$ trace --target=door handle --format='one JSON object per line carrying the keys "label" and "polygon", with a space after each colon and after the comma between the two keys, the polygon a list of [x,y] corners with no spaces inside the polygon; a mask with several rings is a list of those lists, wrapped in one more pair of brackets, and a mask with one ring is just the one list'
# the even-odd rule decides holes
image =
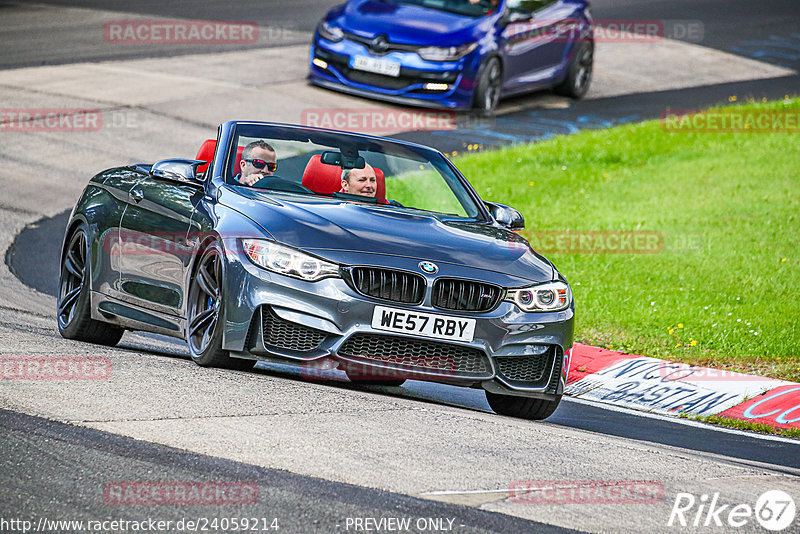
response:
{"label": "door handle", "polygon": [[132,189],[130,192],[130,196],[133,201],[137,203],[143,200],[144,196],[142,191],[138,189]]}

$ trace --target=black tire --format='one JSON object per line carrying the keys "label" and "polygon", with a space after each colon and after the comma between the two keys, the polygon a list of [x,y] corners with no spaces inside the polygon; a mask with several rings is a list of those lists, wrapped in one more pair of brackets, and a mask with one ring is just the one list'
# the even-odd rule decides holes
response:
{"label": "black tire", "polygon": [[578,44],[578,48],[570,66],[566,77],[563,82],[553,89],[556,93],[576,99],[581,99],[588,91],[592,79],[593,63],[593,52],[594,48],[593,43],[588,42]]}
{"label": "black tire", "polygon": [[499,59],[495,56],[491,56],[484,64],[480,71],[473,96],[473,108],[484,114],[491,114],[496,108],[499,101],[502,88],[502,66]]}
{"label": "black tire", "polygon": [[376,385],[398,387],[405,383],[406,379],[398,378],[380,377],[376,377],[374,369],[370,367],[350,366],[345,368],[345,371],[350,381],[357,384],[368,385]]}
{"label": "black tire", "polygon": [[196,364],[205,367],[218,367],[230,369],[245,370],[252,369],[257,361],[230,357],[228,351],[222,349],[223,324],[220,318],[224,292],[222,260],[223,252],[217,243],[210,243],[201,254],[193,277],[190,283],[187,305],[187,341],[191,357]]}
{"label": "black tire", "polygon": [[540,399],[498,394],[485,391],[486,397],[490,406],[497,414],[504,415],[531,420],[542,420],[552,415],[558,406],[561,400],[561,395],[558,396],[556,400],[551,401]]}
{"label": "black tire", "polygon": [[124,332],[124,328],[92,319],[90,305],[90,255],[86,227],[82,223],[68,237],[61,268],[59,280],[59,291],[57,313],[58,330],[63,338],[110,346],[117,345]]}

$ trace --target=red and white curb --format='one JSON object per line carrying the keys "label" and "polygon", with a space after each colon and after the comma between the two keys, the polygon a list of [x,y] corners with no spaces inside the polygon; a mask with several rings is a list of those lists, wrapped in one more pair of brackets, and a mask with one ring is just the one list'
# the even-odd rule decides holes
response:
{"label": "red and white curb", "polygon": [[686,414],[703,416],[716,415],[769,425],[778,428],[800,428],[800,384],[764,377],[695,366],[648,357],[627,354],[576,343],[568,356],[569,371],[565,395],[666,415]]}

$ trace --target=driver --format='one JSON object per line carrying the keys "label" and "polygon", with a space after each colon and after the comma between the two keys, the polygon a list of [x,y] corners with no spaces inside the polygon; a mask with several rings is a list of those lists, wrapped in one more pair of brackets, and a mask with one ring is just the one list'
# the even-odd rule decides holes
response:
{"label": "driver", "polygon": [[341,178],[341,183],[342,187],[341,192],[364,196],[375,197],[377,193],[377,180],[375,170],[368,164],[362,169],[344,169]]}
{"label": "driver", "polygon": [[251,186],[261,179],[268,176],[272,176],[277,169],[277,158],[275,150],[270,144],[262,140],[257,140],[246,145],[242,153],[242,159],[240,163],[240,174],[236,175],[235,179],[240,183],[247,186]]}

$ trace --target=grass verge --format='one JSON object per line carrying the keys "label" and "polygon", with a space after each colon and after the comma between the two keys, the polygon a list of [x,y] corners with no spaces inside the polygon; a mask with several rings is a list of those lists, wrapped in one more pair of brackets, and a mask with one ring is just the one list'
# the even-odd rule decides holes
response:
{"label": "grass verge", "polygon": [[[588,131],[532,145],[523,145],[461,157],[456,162],[484,199],[508,204],[522,211],[528,227],[522,234],[539,250],[551,238],[545,252],[572,284],[577,308],[576,341],[614,349],[698,365],[735,370],[800,382],[800,290],[800,135],[796,133],[712,133],[668,132],[659,120],[601,130]],[[635,253],[609,253],[610,236],[620,232],[626,235],[655,235],[660,246],[647,250],[645,245]],[[781,101],[737,106],[736,111],[772,111],[800,115],[800,98]],[[565,245],[574,235],[600,239],[600,246],[578,252]],[[560,244],[551,237],[568,236]]]}
{"label": "grass verge", "polygon": [[752,431],[765,434],[771,434],[794,438],[800,438],[800,429],[794,428],[778,428],[762,423],[754,423],[737,419],[712,415],[714,416],[693,416],[688,418],[706,423],[744,430]]}

